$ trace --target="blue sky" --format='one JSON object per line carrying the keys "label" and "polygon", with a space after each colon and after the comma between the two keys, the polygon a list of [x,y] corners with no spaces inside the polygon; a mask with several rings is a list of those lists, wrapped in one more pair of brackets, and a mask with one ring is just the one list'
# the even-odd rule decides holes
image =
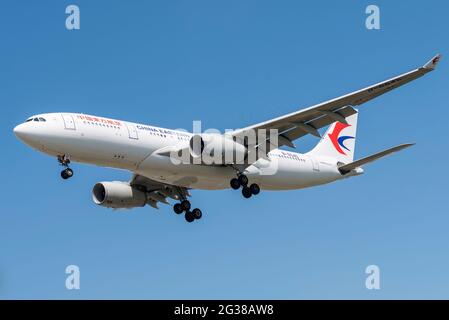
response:
{"label": "blue sky", "polygon": [[[436,53],[448,54],[448,4],[444,1],[308,1],[231,1],[3,1],[0,5],[1,72],[0,81],[1,129],[3,140],[0,228],[0,298],[53,298],[68,299],[91,298],[182,299],[208,298],[263,299],[356,298],[360,299],[399,298],[449,298],[448,177],[446,160],[449,156],[446,124],[449,118],[448,63],[444,57],[437,71],[360,107],[356,158],[404,142],[417,142],[415,147],[366,167],[363,176],[312,189],[284,192],[265,192],[247,201],[236,191],[193,191],[193,204],[203,209],[203,220],[189,225],[166,205],[158,211],[148,207],[120,213],[95,206],[89,193],[96,181],[129,179],[130,173],[75,163],[75,177],[62,182],[56,160],[32,150],[13,137],[12,128],[32,114],[61,111],[82,112],[165,127],[191,129],[193,120],[201,120],[204,128],[237,128],[275,117],[350,92],[422,65]],[[365,7],[375,3],[381,8],[381,30],[371,32],[365,28]],[[65,6],[74,3],[81,9],[81,30],[65,30]],[[365,289],[365,267],[375,263],[381,270],[381,290],[373,291]],[[81,290],[65,289],[65,268],[72,263],[81,269]],[[298,151],[307,151],[318,141],[311,136],[296,142]]]}

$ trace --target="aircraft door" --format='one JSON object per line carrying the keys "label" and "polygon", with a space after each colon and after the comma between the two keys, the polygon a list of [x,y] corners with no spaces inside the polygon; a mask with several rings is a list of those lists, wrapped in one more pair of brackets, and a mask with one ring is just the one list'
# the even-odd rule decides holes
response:
{"label": "aircraft door", "polygon": [[313,167],[313,171],[319,172],[320,170],[319,166],[319,162],[316,158],[312,156],[311,159]]}
{"label": "aircraft door", "polygon": [[132,139],[138,140],[138,133],[137,129],[135,125],[127,124],[126,125],[129,134],[129,138]]}
{"label": "aircraft door", "polygon": [[73,116],[68,114],[62,114],[63,122],[64,120],[64,125],[65,129],[70,130],[76,130],[76,128]]}

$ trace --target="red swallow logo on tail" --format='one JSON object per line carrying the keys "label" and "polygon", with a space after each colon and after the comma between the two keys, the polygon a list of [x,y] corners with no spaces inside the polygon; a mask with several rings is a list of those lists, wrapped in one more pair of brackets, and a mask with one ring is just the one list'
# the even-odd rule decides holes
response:
{"label": "red swallow logo on tail", "polygon": [[346,154],[343,149],[350,151],[344,144],[345,141],[349,139],[353,139],[356,137],[350,136],[343,136],[339,137],[341,131],[350,126],[352,125],[341,123],[342,122],[337,122],[332,133],[328,134],[329,137],[333,145],[337,151],[341,154],[346,155]]}

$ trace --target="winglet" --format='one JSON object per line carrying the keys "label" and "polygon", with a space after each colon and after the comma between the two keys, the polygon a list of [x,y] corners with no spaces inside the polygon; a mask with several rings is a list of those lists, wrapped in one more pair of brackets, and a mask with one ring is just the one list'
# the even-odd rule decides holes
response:
{"label": "winglet", "polygon": [[434,70],[441,59],[442,55],[440,54],[438,54],[435,56],[422,67],[425,69],[427,69]]}

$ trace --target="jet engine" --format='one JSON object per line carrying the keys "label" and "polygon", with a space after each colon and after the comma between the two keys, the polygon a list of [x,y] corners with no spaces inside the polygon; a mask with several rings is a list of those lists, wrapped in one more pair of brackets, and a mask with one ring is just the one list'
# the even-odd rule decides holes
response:
{"label": "jet engine", "polygon": [[245,159],[247,152],[247,148],[242,144],[235,141],[232,137],[219,134],[203,134],[201,135],[194,135],[190,140],[189,147],[190,155],[195,159],[201,158],[202,161],[208,164],[234,164]]}
{"label": "jet engine", "polygon": [[115,182],[101,182],[94,185],[92,192],[92,196],[94,203],[98,204],[98,205],[110,208],[128,208],[141,207],[145,206],[147,202],[147,198],[146,193],[131,186],[125,182],[113,181]]}

